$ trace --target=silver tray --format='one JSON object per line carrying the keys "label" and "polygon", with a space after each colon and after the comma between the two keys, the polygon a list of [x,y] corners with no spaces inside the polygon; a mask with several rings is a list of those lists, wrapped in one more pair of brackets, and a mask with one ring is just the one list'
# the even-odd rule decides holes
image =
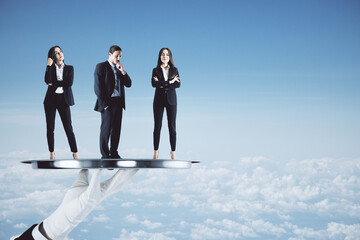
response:
{"label": "silver tray", "polygon": [[72,159],[63,159],[61,160],[34,160],[22,161],[22,163],[31,164],[33,169],[98,169],[102,168],[106,169],[127,168],[133,168],[137,169],[144,168],[157,168],[180,169],[186,169],[191,168],[192,164],[200,162],[198,161],[172,160],[156,159],[157,160],[151,159],[80,159],[76,160]]}

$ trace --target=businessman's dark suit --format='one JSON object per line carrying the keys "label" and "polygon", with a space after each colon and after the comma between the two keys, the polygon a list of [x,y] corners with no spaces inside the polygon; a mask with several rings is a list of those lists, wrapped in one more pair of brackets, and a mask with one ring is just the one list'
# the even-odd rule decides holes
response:
{"label": "businessman's dark suit", "polygon": [[[117,151],[120,139],[122,116],[122,109],[125,109],[125,93],[124,86],[131,87],[132,82],[128,74],[123,75],[119,70],[117,73],[118,78],[120,81],[120,97],[111,97],[114,91],[115,85],[115,75],[111,65],[108,61],[106,61],[101,63],[97,64],[94,74],[94,89],[97,99],[95,106],[95,111],[101,112],[101,120],[102,118],[100,133],[100,150],[103,158],[118,158],[119,156]],[[108,145],[111,138],[110,149]]]}
{"label": "businessman's dark suit", "polygon": [[[173,79],[176,75],[180,77],[178,71],[177,67],[170,67],[169,72],[168,81],[165,81],[162,69],[159,65],[158,67],[153,69],[152,76],[152,86],[156,88],[153,104],[154,122],[153,142],[154,146],[154,150],[158,150],[160,138],[164,108],[166,108],[168,124],[170,139],[171,150],[175,152],[176,144],[176,124],[177,102],[177,98],[175,89],[180,87],[180,82],[175,81],[173,84],[169,84],[169,81]],[[157,77],[158,81],[154,81],[154,77]]]}
{"label": "businessman's dark suit", "polygon": [[[45,74],[45,84],[52,84],[47,86],[48,87],[44,101],[44,105],[46,117],[47,129],[47,136],[49,151],[52,152],[54,151],[54,135],[55,121],[56,109],[57,109],[61,118],[68,140],[70,147],[72,152],[77,152],[77,147],[75,137],[73,130],[71,121],[71,117],[70,106],[74,105],[74,100],[71,86],[72,87],[74,76],[74,70],[73,66],[69,65],[65,65],[63,71],[63,81],[59,81],[57,80],[55,63],[50,66],[47,66]],[[58,94],[54,91],[56,91],[57,87],[63,87],[63,94]]]}

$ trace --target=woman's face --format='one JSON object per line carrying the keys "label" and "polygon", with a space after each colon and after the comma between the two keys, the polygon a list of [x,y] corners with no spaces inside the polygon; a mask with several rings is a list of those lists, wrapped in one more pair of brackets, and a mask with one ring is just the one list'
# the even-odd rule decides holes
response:
{"label": "woman's face", "polygon": [[169,52],[167,49],[164,49],[161,54],[161,61],[164,65],[168,65],[169,59],[170,59]]}
{"label": "woman's face", "polygon": [[64,61],[64,56],[62,50],[58,47],[57,47],[54,49],[55,57],[56,62],[60,62]]}

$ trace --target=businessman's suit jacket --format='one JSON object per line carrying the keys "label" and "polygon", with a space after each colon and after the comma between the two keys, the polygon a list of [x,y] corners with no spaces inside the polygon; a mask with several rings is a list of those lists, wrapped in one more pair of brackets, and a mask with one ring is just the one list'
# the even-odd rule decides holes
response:
{"label": "businessman's suit jacket", "polygon": [[[104,108],[110,105],[111,95],[113,94],[115,86],[115,78],[113,70],[109,62],[107,61],[97,64],[94,74],[94,89],[96,96],[97,94],[97,99],[94,110],[96,111],[103,112]],[[120,80],[121,102],[121,107],[125,110],[125,93],[124,86],[131,87],[132,82],[130,78],[127,73],[123,76],[120,72]]]}
{"label": "businessman's suit jacket", "polygon": [[[175,89],[180,87],[180,83],[178,82],[172,83],[174,84],[169,84],[170,79],[171,81],[177,74],[180,78],[177,67],[170,67],[168,81],[165,81],[165,80],[161,66],[154,68],[152,74],[152,86],[156,88],[154,99],[154,105],[164,105],[164,101],[167,100],[170,105],[177,105],[177,98]],[[155,81],[154,79],[155,75],[159,81]]]}
{"label": "businessman's suit jacket", "polygon": [[56,102],[56,95],[55,90],[56,92],[57,87],[63,87],[64,93],[64,98],[67,105],[70,106],[74,105],[74,99],[72,91],[72,88],[74,76],[74,70],[73,66],[69,65],[65,65],[63,71],[63,81],[59,81],[57,80],[55,63],[50,66],[47,66],[45,74],[45,81],[48,85],[50,83],[53,85],[48,87],[44,101],[44,104],[54,105]]}

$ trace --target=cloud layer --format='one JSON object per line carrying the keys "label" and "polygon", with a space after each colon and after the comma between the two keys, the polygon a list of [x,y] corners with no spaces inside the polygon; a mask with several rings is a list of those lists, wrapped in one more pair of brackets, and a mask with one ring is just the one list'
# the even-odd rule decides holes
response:
{"label": "cloud layer", "polygon": [[[72,238],[84,238],[91,239],[96,229],[113,239],[293,239],[358,239],[360,235],[360,202],[360,168],[359,159],[338,159],[324,158],[320,159],[294,160],[282,162],[261,157],[248,157],[235,160],[209,163],[203,162],[187,170],[140,170],[128,185],[118,194],[109,198],[68,236]],[[2,231],[2,235],[24,230],[34,222],[40,221],[55,209],[76,174],[75,171],[56,171],[30,170],[29,166],[3,163],[0,176],[2,196],[0,201],[1,225],[11,225],[12,231]],[[103,176],[111,175],[110,171]]]}

